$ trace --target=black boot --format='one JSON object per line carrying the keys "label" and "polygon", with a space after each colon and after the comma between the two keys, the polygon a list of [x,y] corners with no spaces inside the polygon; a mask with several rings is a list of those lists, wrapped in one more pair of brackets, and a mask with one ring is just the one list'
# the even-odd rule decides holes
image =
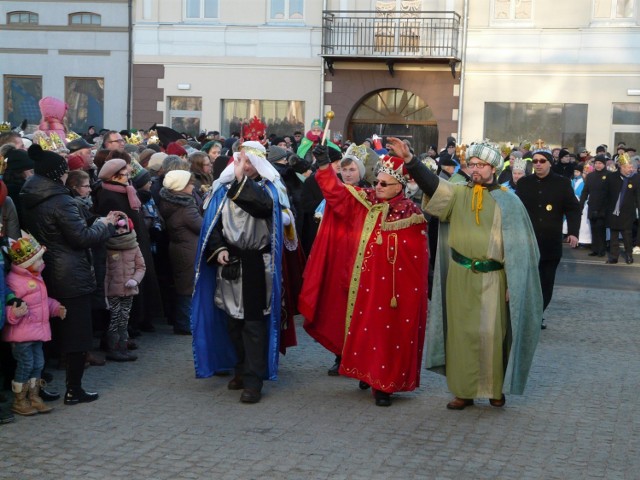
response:
{"label": "black boot", "polygon": [[331,376],[339,376],[339,369],[341,361],[341,356],[336,355],[334,364],[328,371],[328,375]]}
{"label": "black boot", "polygon": [[87,403],[92,402],[98,399],[99,397],[98,393],[94,392],[88,392],[78,386],[74,387],[68,386],[65,396],[64,401],[64,405],[75,405],[81,403]]}
{"label": "black boot", "polygon": [[375,390],[374,392],[375,404],[378,406],[383,407],[387,407],[391,406],[391,394],[379,390]]}

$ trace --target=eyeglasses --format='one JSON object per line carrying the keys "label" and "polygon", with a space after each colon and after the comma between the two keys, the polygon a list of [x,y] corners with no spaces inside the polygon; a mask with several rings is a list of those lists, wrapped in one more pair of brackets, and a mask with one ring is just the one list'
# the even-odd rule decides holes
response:
{"label": "eyeglasses", "polygon": [[79,185],[78,188],[91,188],[91,186],[89,185]]}
{"label": "eyeglasses", "polygon": [[377,180],[373,182],[373,185],[376,186],[380,185],[381,187],[385,188],[392,185],[397,185],[400,183],[398,182],[394,182],[388,183],[390,182],[380,181]]}
{"label": "eyeglasses", "polygon": [[468,166],[471,169],[480,169],[488,165],[490,165],[486,163],[469,163]]}
{"label": "eyeglasses", "polygon": [[531,161],[533,162],[531,163],[536,164],[543,164],[547,162],[547,160],[545,159],[535,159]]}

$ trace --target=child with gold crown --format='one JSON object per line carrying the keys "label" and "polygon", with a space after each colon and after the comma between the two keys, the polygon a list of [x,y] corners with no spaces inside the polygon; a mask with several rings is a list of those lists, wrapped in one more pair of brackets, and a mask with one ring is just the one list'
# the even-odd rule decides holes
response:
{"label": "child with gold crown", "polygon": [[42,382],[40,378],[44,364],[43,343],[51,340],[50,317],[58,317],[62,319],[66,316],[66,308],[54,299],[48,297],[47,290],[41,274],[45,266],[42,257],[46,249],[31,236],[23,233],[23,237],[16,240],[9,239],[9,246],[7,252],[12,262],[11,269],[6,278],[7,287],[13,291],[17,298],[22,299],[22,303],[14,303],[6,308],[7,323],[2,332],[3,341],[10,343],[13,355],[17,363],[12,388],[15,398],[11,410],[19,415],[29,416],[38,413],[49,413],[53,408],[46,406],[38,394]]}

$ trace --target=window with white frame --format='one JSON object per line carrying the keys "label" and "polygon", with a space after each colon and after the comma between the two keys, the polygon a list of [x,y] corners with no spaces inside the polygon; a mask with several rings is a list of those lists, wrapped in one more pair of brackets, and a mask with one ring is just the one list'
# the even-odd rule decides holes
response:
{"label": "window with white frame", "polygon": [[101,16],[97,14],[88,12],[77,12],[69,14],[68,24],[72,26],[79,25],[101,25]]}
{"label": "window with white frame", "polygon": [[597,20],[612,20],[629,19],[633,18],[637,0],[594,0],[594,10],[593,17]]}
{"label": "window with white frame", "polygon": [[219,0],[186,0],[186,5],[185,18],[192,19],[215,19],[219,17]]}
{"label": "window with white frame", "polygon": [[270,0],[270,20],[302,20],[304,17],[304,0]]}
{"label": "window with white frame", "polygon": [[37,13],[26,11],[16,11],[7,13],[7,24],[33,24],[38,25],[39,17]]}
{"label": "window with white frame", "polygon": [[202,112],[202,97],[177,97],[168,97],[169,110],[168,113],[168,125],[175,130],[181,133],[187,133],[193,136],[197,136],[200,132],[200,128]]}
{"label": "window with white frame", "polygon": [[494,0],[492,5],[493,7],[493,20],[504,21],[528,21],[532,20],[532,8],[533,0]]}

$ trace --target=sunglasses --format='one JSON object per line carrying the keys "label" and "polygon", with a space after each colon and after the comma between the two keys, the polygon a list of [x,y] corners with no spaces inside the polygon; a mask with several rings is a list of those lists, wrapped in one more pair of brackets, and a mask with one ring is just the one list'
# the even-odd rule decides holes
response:
{"label": "sunglasses", "polygon": [[547,162],[547,160],[545,159],[535,159],[531,161],[533,162],[531,163],[536,164],[543,164]]}
{"label": "sunglasses", "polygon": [[392,185],[396,185],[400,183],[398,182],[393,182],[391,183],[383,181],[377,181],[377,180],[373,182],[374,187],[375,186],[379,185],[384,188],[385,188]]}

